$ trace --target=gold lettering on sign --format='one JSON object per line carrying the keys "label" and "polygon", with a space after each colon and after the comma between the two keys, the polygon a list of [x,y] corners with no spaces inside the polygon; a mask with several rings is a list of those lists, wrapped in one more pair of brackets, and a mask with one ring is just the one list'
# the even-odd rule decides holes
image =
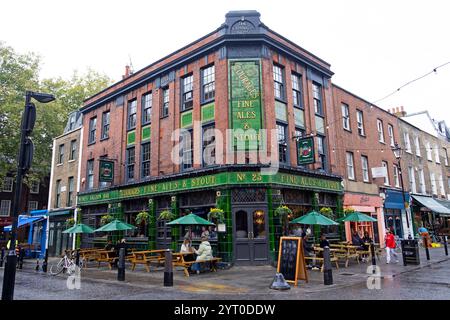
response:
{"label": "gold lettering on sign", "polygon": [[245,181],[246,176],[245,173],[237,173],[237,180],[238,182],[243,181]]}
{"label": "gold lettering on sign", "polygon": [[252,98],[256,99],[259,95],[259,93],[257,89],[256,89],[251,81],[245,73],[241,65],[237,64],[235,66],[235,70],[236,74],[241,82],[246,91],[247,91]]}

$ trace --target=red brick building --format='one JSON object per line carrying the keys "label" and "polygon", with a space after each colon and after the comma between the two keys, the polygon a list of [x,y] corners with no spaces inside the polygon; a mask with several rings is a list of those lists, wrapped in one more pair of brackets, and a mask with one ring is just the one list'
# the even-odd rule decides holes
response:
{"label": "red brick building", "polygon": [[[215,253],[221,255],[226,262],[266,263],[277,258],[278,238],[281,234],[281,220],[273,213],[279,204],[288,204],[296,217],[313,209],[330,206],[337,213],[342,213],[342,179],[330,172],[337,156],[329,151],[326,119],[333,114],[332,75],[329,64],[263,25],[256,10],[227,13],[225,23],[215,31],[133,74],[126,74],[122,80],[85,101],[82,111],[84,128],[79,204],[85,222],[97,228],[102,215],[109,214],[133,223],[138,212],[148,211],[157,218],[162,211],[169,210],[177,217],[190,211],[206,218],[210,209],[216,206],[224,211],[225,230],[209,230]],[[154,220],[125,235],[137,246],[154,247],[178,246],[186,230],[166,227],[164,220]],[[92,237],[82,239],[86,245],[104,243],[105,237]],[[272,175],[264,174],[270,158],[279,171]],[[313,137],[316,147],[311,151],[307,141],[298,141],[300,137]],[[311,152],[316,163],[304,165],[302,161]],[[114,168],[112,176],[100,178],[100,172]],[[305,154],[300,153],[299,143],[306,142]],[[337,237],[337,229],[331,229],[327,232]],[[269,137],[264,138],[264,129],[268,130]]]}

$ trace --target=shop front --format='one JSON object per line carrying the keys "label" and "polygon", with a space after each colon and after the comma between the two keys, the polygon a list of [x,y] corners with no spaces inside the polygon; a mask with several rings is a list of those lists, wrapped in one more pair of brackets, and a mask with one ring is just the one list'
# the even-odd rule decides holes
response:
{"label": "shop front", "polygon": [[377,220],[377,222],[345,222],[345,232],[347,241],[351,241],[353,229],[362,235],[366,232],[368,232],[371,238],[377,243],[383,242],[385,234],[385,222],[383,214],[383,199],[378,196],[363,194],[346,193],[344,196],[344,209],[351,209],[368,215]]}
{"label": "shop front", "polygon": [[[178,251],[185,236],[191,236],[194,246],[199,245],[201,234],[207,233],[215,255],[222,257],[223,261],[244,264],[267,264],[276,260],[278,247],[278,240],[282,233],[280,218],[274,215],[275,208],[282,204],[288,205],[296,215],[306,214],[312,208],[319,210],[321,206],[333,207],[333,211],[342,210],[342,187],[340,177],[293,170],[285,170],[274,175],[263,175],[258,171],[243,170],[235,171],[226,168],[193,173],[183,176],[170,177],[144,184],[113,189],[107,191],[79,195],[78,203],[82,210],[82,220],[93,227],[97,227],[93,212],[101,207],[107,210],[112,215],[137,226],[137,230],[124,234],[134,241],[140,240],[148,249],[169,248]],[[222,209],[224,215],[223,228],[198,226],[192,226],[190,235],[188,227],[168,227],[169,219],[159,219],[163,213],[171,212],[174,219],[192,212],[208,220],[208,214],[212,208]],[[136,213],[147,211],[153,219],[144,227],[135,224]],[[85,246],[96,244],[86,237]]]}
{"label": "shop front", "polygon": [[449,222],[450,224],[450,201],[438,200],[431,197],[424,196],[412,195],[413,201],[412,206],[415,222],[415,234],[419,235],[417,229],[422,226],[428,229],[428,230],[435,241],[438,239],[434,238],[438,235],[449,235],[450,231]]}
{"label": "shop front", "polygon": [[49,237],[48,244],[49,256],[59,256],[63,255],[65,250],[72,249],[74,236],[71,234],[64,233],[62,232],[68,228],[67,220],[74,217],[74,210],[73,209],[69,210],[58,210],[50,211],[48,215],[49,217]]}
{"label": "shop front", "polygon": [[[407,226],[405,205],[408,208],[410,200],[410,194],[405,192],[405,197],[406,205],[404,202],[403,196],[401,191],[386,189],[384,193],[385,200],[384,201],[384,216],[385,228],[391,230],[395,235],[402,239],[407,238],[408,226]],[[413,221],[409,220],[410,228],[412,228],[412,222]]]}

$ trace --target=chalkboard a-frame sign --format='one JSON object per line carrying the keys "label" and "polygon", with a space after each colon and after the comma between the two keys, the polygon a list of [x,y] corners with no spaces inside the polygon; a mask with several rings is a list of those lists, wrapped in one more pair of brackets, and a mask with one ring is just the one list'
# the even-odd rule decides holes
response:
{"label": "chalkboard a-frame sign", "polygon": [[292,283],[296,286],[299,279],[308,282],[305,260],[304,259],[303,247],[302,243],[303,239],[299,237],[280,237],[279,253],[277,271],[278,273],[282,273],[286,281]]}

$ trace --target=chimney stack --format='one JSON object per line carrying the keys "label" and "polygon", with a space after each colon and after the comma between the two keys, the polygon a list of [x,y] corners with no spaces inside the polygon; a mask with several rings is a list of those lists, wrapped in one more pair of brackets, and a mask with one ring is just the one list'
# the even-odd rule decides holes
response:
{"label": "chimney stack", "polygon": [[127,65],[125,67],[125,73],[122,77],[122,79],[124,79],[130,76],[131,74],[130,67],[131,66]]}
{"label": "chimney stack", "polygon": [[399,107],[397,107],[393,108],[393,112],[390,113],[393,113],[395,116],[400,117],[405,117],[407,114],[407,112],[405,111],[403,106]]}

